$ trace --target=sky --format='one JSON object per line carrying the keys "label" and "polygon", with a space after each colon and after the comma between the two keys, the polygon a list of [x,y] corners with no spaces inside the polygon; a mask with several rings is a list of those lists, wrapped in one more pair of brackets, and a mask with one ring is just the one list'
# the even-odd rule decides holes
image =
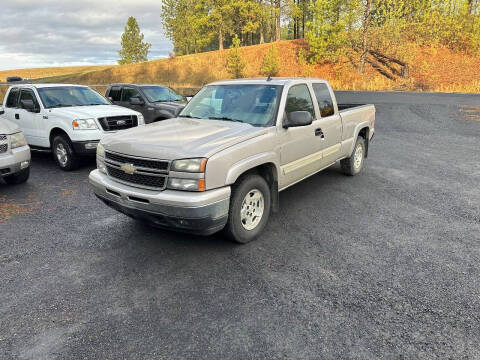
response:
{"label": "sky", "polygon": [[0,0],[0,70],[40,67],[100,64],[116,64],[121,38],[128,16],[135,16],[141,31],[145,36],[144,41],[151,43],[149,59],[167,57],[173,46],[163,33],[160,17],[162,0],[20,0]]}

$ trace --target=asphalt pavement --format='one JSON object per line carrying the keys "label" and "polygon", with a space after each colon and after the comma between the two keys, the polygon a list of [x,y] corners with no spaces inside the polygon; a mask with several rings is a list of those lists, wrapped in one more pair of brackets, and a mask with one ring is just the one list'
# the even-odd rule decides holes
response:
{"label": "asphalt pavement", "polygon": [[338,164],[280,193],[280,212],[272,216],[262,237],[247,245],[236,245],[219,236],[199,237],[160,230],[143,225],[107,207],[92,195],[87,178],[95,163],[87,160],[79,170],[69,173],[58,170],[49,154],[34,153],[30,179],[27,184],[11,187],[0,181],[0,358],[39,359],[347,359],[403,358],[408,359],[480,359],[480,95],[394,93],[338,92],[339,101],[377,104],[376,132],[363,173],[353,178],[342,175]]}

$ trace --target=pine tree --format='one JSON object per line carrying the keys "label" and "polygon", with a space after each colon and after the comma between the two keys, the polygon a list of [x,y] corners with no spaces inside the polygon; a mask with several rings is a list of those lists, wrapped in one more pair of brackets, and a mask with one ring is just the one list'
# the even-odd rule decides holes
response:
{"label": "pine tree", "polygon": [[244,69],[246,65],[246,60],[242,59],[242,55],[240,51],[240,40],[236,34],[232,41],[233,44],[229,51],[227,55],[227,70],[230,75],[235,78],[241,78],[245,77],[244,73]]}
{"label": "pine tree", "polygon": [[143,42],[144,36],[140,31],[138,24],[135,18],[132,16],[128,18],[128,19],[121,38],[121,43],[122,49],[118,52],[121,59],[117,61],[121,65],[142,62],[148,60],[147,56],[150,48],[152,44]]}
{"label": "pine tree", "polygon": [[260,70],[263,75],[268,76],[273,76],[271,77],[278,75],[280,68],[280,58],[277,49],[273,44],[268,51],[264,58],[263,64]]}

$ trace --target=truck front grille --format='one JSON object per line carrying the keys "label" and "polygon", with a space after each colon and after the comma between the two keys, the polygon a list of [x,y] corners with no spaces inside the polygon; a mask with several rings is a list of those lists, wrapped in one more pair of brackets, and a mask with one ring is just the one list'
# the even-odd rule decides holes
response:
{"label": "truck front grille", "polygon": [[109,176],[113,178],[132,185],[134,186],[156,190],[161,190],[165,189],[167,176],[163,175],[141,173],[139,172],[132,174],[127,174],[122,170],[113,166],[107,165],[107,171]]}
{"label": "truck front grille", "polygon": [[8,144],[7,135],[0,135],[0,153],[4,153],[7,152],[8,148]]}
{"label": "truck front grille", "polygon": [[166,186],[170,162],[165,160],[160,160],[135,157],[107,151],[105,154],[105,161],[109,177],[132,186],[154,190],[164,190]]}
{"label": "truck front grille", "polygon": [[106,152],[106,159],[119,163],[129,163],[135,166],[139,167],[159,170],[164,171],[168,171],[169,163],[168,161],[156,160],[147,159],[143,158],[139,158],[126,156],[116,153]]}
{"label": "truck front grille", "polygon": [[114,131],[132,128],[138,126],[138,121],[137,116],[133,115],[128,116],[122,116],[104,117],[98,119],[104,131]]}

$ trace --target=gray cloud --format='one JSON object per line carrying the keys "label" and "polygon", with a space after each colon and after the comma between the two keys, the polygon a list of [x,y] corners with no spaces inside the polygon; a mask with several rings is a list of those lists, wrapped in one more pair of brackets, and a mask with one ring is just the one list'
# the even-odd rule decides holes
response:
{"label": "gray cloud", "polygon": [[94,64],[116,64],[120,47],[120,39],[128,16],[135,16],[147,42],[152,44],[148,59],[166,57],[172,49],[172,44],[164,35],[160,19],[161,0],[95,0],[72,1],[58,0],[0,0],[0,70],[31,67]]}

